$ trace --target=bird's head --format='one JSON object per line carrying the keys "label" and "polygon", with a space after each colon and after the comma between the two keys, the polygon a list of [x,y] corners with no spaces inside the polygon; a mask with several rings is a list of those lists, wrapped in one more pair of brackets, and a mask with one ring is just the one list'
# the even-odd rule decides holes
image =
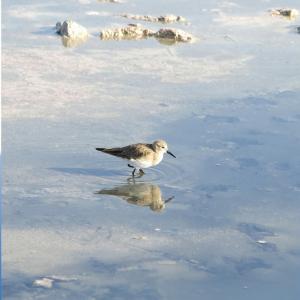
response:
{"label": "bird's head", "polygon": [[155,141],[154,141],[152,145],[155,152],[160,153],[167,153],[176,158],[176,156],[169,151],[168,152],[168,147],[167,143],[163,140],[157,140]]}

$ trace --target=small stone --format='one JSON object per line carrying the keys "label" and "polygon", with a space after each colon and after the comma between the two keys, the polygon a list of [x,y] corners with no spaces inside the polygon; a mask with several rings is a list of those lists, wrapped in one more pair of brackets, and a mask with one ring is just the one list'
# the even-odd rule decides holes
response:
{"label": "small stone", "polygon": [[272,16],[278,16],[276,15],[281,16],[287,17],[291,19],[292,19],[296,18],[299,14],[299,11],[295,9],[281,8],[283,9],[274,9],[270,11]]}
{"label": "small stone", "polygon": [[193,39],[192,35],[189,34],[181,30],[177,29],[163,29],[165,28],[161,29],[156,33],[155,32],[155,37],[159,39],[166,39],[173,40],[177,42],[191,42]]}
{"label": "small stone", "polygon": [[133,239],[140,240],[147,240],[149,239],[145,236],[133,236]]}
{"label": "small stone", "polygon": [[257,240],[256,242],[260,244],[267,244],[267,241],[263,240]]}
{"label": "small stone", "polygon": [[100,15],[100,13],[96,11],[88,11],[84,14],[91,16],[96,16]]}
{"label": "small stone", "polygon": [[167,16],[162,16],[158,17],[158,21],[164,23],[183,22],[186,22],[186,19],[184,17],[180,16],[170,15],[165,15]]}
{"label": "small stone", "polygon": [[46,277],[44,278],[35,280],[33,283],[33,286],[47,288],[49,289],[52,288],[54,279],[46,278]]}
{"label": "small stone", "polygon": [[57,22],[55,28],[57,34],[60,34],[62,25],[61,26],[61,22]]}

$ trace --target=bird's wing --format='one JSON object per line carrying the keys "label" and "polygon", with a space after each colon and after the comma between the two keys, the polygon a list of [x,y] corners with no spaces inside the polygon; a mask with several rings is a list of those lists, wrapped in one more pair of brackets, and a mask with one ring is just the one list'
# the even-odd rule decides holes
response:
{"label": "bird's wing", "polygon": [[96,148],[96,150],[112,155],[120,157],[124,157],[122,155],[123,148]]}
{"label": "bird's wing", "polygon": [[136,159],[147,155],[151,153],[152,149],[152,145],[150,144],[143,144],[139,143],[141,144],[135,144],[123,147],[115,148],[96,148],[96,150],[101,151],[108,154],[127,159],[129,160],[133,158]]}
{"label": "bird's wing", "polygon": [[131,145],[121,148],[123,149],[122,153],[122,157],[130,160],[131,159],[137,159],[141,157],[149,155],[153,151],[151,147],[153,145],[149,144],[133,144],[135,145]]}

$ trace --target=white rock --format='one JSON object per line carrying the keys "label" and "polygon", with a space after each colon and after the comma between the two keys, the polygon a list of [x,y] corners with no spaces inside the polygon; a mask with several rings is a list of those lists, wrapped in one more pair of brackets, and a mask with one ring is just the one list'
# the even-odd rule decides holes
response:
{"label": "white rock", "polygon": [[65,20],[62,25],[59,21],[56,25],[56,32],[62,36],[64,36],[70,38],[78,38],[82,39],[88,37],[88,32],[86,28],[71,20]]}

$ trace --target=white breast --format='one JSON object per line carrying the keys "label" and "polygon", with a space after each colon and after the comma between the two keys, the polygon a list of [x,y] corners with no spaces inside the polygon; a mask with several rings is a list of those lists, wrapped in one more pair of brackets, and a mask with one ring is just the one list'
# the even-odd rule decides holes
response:
{"label": "white breast", "polygon": [[137,160],[131,159],[130,162],[134,167],[139,168],[148,168],[152,166],[153,166],[153,165],[152,161],[145,160],[139,159]]}
{"label": "white breast", "polygon": [[163,154],[159,154],[161,155],[157,155],[154,160],[148,160],[141,158],[136,160],[132,159],[130,161],[132,165],[138,168],[148,168],[157,165],[161,162],[163,158]]}

